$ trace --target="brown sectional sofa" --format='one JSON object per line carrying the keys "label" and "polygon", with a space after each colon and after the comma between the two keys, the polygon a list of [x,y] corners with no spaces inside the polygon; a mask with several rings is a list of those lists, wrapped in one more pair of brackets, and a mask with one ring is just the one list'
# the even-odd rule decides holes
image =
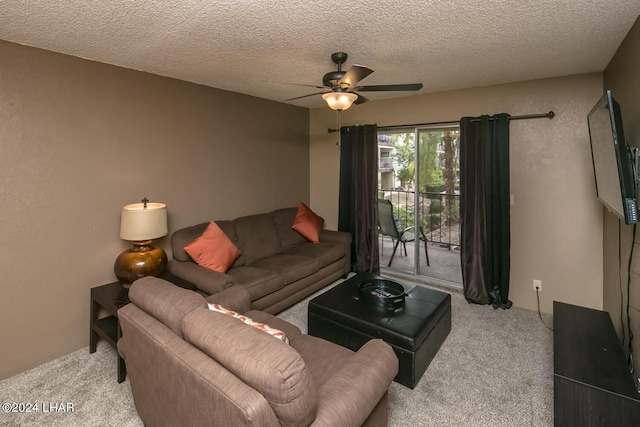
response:
{"label": "brown sectional sofa", "polygon": [[207,302],[218,303],[243,314],[250,304],[246,289],[237,285],[206,298],[196,292],[180,288],[156,277],[146,277],[133,283],[129,293],[130,303],[118,311],[123,336],[118,342],[118,350],[125,360],[135,404],[139,415],[146,426],[327,426],[386,426],[388,422],[388,389],[398,369],[398,360],[389,345],[378,339],[369,341],[356,353],[325,340],[302,334],[298,328],[268,313],[252,310],[244,313],[254,320],[281,330],[288,336],[289,344],[228,315],[208,310]]}
{"label": "brown sectional sofa", "polygon": [[203,295],[211,295],[235,285],[241,285],[248,291],[253,309],[274,313],[278,313],[338,279],[347,275],[350,269],[351,253],[351,235],[340,231],[322,230],[319,243],[311,243],[291,228],[298,208],[282,208],[269,213],[245,216],[232,220],[214,221],[242,253],[225,274],[197,265],[183,248],[202,234],[209,223],[203,223],[181,229],[173,233],[171,240],[173,258],[168,264],[169,272],[194,284]]}

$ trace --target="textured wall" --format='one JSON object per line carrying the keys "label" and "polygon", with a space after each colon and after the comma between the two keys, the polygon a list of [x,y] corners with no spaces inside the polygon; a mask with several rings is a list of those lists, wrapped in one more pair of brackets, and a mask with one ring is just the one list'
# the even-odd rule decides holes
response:
{"label": "textured wall", "polygon": [[[639,18],[619,48],[604,73],[604,90],[611,90],[614,97],[621,107],[624,132],[628,144],[635,147],[640,147],[640,55],[640,18]],[[627,324],[626,315],[627,269],[633,235],[633,227],[622,224],[619,229],[617,218],[603,209],[604,233],[604,309],[610,313],[615,327],[620,337]],[[633,262],[631,267],[630,306],[631,329],[634,336],[640,338],[640,265],[637,254],[640,249],[640,238],[636,236]],[[640,367],[640,341],[635,337],[633,342],[635,371],[637,377]],[[620,241],[622,246],[622,256],[618,257],[618,245]]]}
{"label": "textured wall", "polygon": [[[376,123],[380,126],[457,120],[461,117],[506,112],[512,115],[553,112],[557,115],[553,120],[543,119],[515,121],[511,123],[511,191],[515,198],[511,213],[512,251],[510,299],[518,306],[536,310],[536,296],[532,288],[532,279],[543,280],[543,291],[540,296],[542,311],[551,313],[553,299],[598,308],[602,307],[602,228],[600,204],[596,200],[590,153],[586,115],[601,94],[602,78],[600,73],[589,74],[414,96],[368,103],[353,107],[340,115],[341,125]],[[336,226],[338,211],[339,152],[336,146],[337,133],[327,134],[327,128],[336,128],[336,113],[324,108],[311,111],[311,201],[315,210],[325,217],[330,226]]]}
{"label": "textured wall", "polygon": [[[116,280],[112,271],[114,259],[128,244],[119,239],[119,218],[122,205],[138,202],[145,196],[168,204],[169,232],[193,223],[267,211],[309,200],[309,113],[306,109],[165,78],[0,41],[0,274],[1,280],[0,321],[0,379],[88,345],[89,288]],[[168,251],[169,236],[156,241]]]}

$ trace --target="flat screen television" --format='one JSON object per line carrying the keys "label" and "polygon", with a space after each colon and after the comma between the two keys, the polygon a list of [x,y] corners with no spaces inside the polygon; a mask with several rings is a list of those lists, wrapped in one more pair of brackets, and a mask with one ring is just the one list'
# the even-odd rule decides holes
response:
{"label": "flat screen television", "polygon": [[608,90],[589,113],[587,117],[588,121],[591,149],[596,186],[597,197],[609,211],[624,220],[626,224],[634,224],[638,222],[638,215],[636,191],[636,173],[635,169],[636,161],[635,149],[631,150],[625,141],[622,123],[620,107]]}

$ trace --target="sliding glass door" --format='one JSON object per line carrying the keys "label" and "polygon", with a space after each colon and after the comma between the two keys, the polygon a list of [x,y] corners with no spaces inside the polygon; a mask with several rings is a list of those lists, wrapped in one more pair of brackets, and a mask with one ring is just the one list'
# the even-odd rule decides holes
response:
{"label": "sliding glass door", "polygon": [[427,237],[430,260],[429,266],[425,268],[423,264],[418,265],[417,274],[422,274],[436,279],[461,285],[462,281],[459,246],[460,242],[460,225],[459,200],[460,196],[459,151],[459,127],[455,126],[418,129],[417,163],[416,180],[420,198],[420,226]]}
{"label": "sliding glass door", "polygon": [[380,130],[378,137],[380,160],[379,197],[391,201],[398,235],[393,237],[387,230],[380,235],[380,267],[410,274],[427,276],[435,280],[458,286],[462,283],[459,252],[459,194],[459,131],[457,126],[444,127],[404,129],[390,131]]}

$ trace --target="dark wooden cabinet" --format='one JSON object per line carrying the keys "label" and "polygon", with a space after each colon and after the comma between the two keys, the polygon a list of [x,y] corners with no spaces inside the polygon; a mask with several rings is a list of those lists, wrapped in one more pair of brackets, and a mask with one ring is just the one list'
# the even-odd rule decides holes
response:
{"label": "dark wooden cabinet", "polygon": [[631,374],[628,370],[623,350],[619,342],[609,314],[605,312],[554,301],[554,426],[640,426],[640,397]]}

